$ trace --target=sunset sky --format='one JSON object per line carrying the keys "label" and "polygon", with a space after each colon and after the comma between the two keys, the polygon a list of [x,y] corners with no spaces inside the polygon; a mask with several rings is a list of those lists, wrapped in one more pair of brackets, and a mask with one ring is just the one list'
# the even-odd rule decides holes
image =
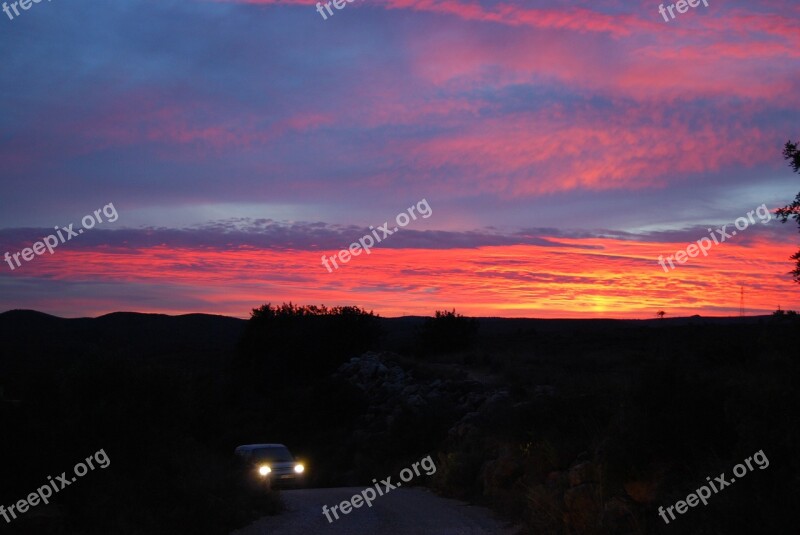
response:
{"label": "sunset sky", "polygon": [[[119,310],[176,314],[197,312],[244,316],[265,302],[360,306],[385,316],[428,315],[443,307],[474,316],[652,318],[661,309],[669,315],[738,315],[742,286],[747,314],[769,314],[778,307],[800,309],[800,288],[789,275],[800,240],[796,225],[759,221],[667,273],[657,262],[694,242],[764,204],[772,210],[790,202],[800,190],[800,180],[780,155],[786,140],[800,141],[800,4],[794,0],[708,1],[666,23],[655,0],[354,0],[324,20],[312,2],[300,0],[58,0],[38,3],[11,19],[0,10],[0,255],[17,253],[49,235],[112,203],[119,216],[18,265],[0,262],[0,312],[23,307],[67,317],[94,316]],[[432,211],[330,273],[321,263],[363,236],[425,198]]]}

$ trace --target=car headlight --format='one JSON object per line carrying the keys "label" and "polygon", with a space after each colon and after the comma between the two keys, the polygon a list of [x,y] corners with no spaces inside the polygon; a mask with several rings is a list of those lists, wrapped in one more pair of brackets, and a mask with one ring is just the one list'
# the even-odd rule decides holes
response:
{"label": "car headlight", "polygon": [[271,471],[270,467],[266,465],[262,465],[264,466],[259,467],[258,471],[260,475],[264,476],[268,475]]}
{"label": "car headlight", "polygon": [[299,474],[304,472],[304,467],[303,465],[298,463],[298,464],[295,465],[294,470],[295,472]]}

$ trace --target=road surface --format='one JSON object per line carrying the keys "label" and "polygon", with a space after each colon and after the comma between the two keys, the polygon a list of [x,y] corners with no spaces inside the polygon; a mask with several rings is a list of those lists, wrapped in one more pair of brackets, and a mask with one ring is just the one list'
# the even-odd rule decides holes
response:
{"label": "road surface", "polygon": [[263,518],[243,529],[235,531],[233,535],[513,535],[514,531],[495,519],[488,510],[439,497],[424,488],[397,489],[375,499],[370,509],[364,504],[345,515],[338,511],[338,521],[332,515],[330,524],[322,512],[322,507],[337,505],[362,491],[363,487],[348,488],[310,489],[283,491],[282,496],[288,510],[277,516]]}

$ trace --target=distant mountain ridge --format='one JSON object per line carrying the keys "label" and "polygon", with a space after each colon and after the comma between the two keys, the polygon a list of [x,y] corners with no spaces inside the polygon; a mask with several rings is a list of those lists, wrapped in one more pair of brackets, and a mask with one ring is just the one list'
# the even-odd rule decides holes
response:
{"label": "distant mountain ridge", "polygon": [[[109,356],[178,361],[191,365],[216,367],[223,364],[225,358],[232,355],[248,321],[226,316],[195,313],[175,316],[155,313],[115,312],[92,318],[62,318],[33,310],[10,310],[0,314],[0,372],[6,362],[28,358],[44,360],[91,352]],[[480,333],[484,335],[507,335],[534,330],[539,333],[556,332],[572,332],[579,326],[582,333],[615,328],[659,327],[755,324],[770,320],[770,316],[728,317],[694,317],[636,320],[590,319],[480,318]],[[427,317],[421,316],[406,316],[397,318],[379,318],[389,346],[410,341]]]}
{"label": "distant mountain ridge", "polygon": [[165,359],[183,361],[187,364],[216,367],[233,352],[246,324],[245,320],[230,317],[201,314],[191,314],[176,316],[122,312],[117,312],[93,318],[62,318],[31,310],[12,310],[0,314],[0,338],[3,342],[0,352],[0,372],[8,362],[32,360],[44,361],[94,353],[111,357],[129,357],[141,359]]}

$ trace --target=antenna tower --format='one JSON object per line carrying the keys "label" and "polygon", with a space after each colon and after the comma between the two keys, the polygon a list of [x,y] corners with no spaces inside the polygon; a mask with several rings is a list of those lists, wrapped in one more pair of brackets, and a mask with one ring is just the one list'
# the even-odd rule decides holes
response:
{"label": "antenna tower", "polygon": [[740,288],[740,317],[744,317],[744,289],[742,285]]}

